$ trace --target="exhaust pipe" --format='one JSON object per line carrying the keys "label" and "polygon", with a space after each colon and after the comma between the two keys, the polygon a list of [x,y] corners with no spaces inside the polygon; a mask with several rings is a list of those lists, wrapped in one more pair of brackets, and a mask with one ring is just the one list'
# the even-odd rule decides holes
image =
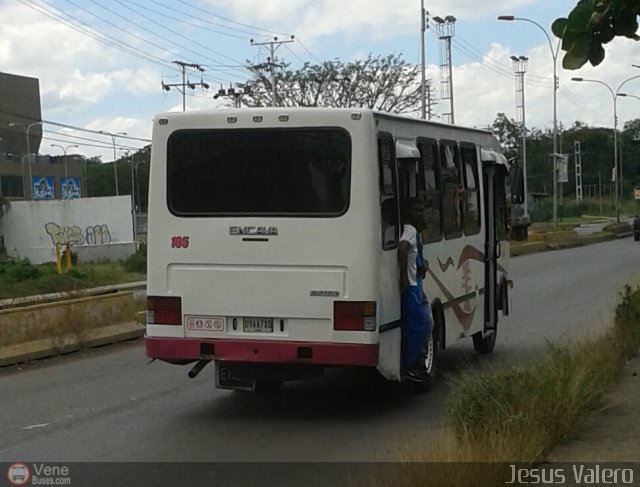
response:
{"label": "exhaust pipe", "polygon": [[211,360],[205,360],[203,359],[198,361],[195,365],[188,373],[188,377],[193,379],[197,376],[210,361]]}

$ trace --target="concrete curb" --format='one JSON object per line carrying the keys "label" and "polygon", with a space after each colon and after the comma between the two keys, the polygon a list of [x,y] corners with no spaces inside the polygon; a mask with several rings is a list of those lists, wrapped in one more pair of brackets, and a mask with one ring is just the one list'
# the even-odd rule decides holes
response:
{"label": "concrete curb", "polygon": [[136,282],[82,289],[77,291],[71,291],[13,298],[0,300],[0,309],[3,309],[31,303],[44,303],[64,299],[68,299],[72,297],[81,297],[92,296],[130,290],[133,291],[146,287],[146,281],[140,281]]}
{"label": "concrete curb", "polygon": [[144,335],[145,327],[137,322],[129,322],[89,330],[81,335],[71,334],[60,337],[37,340],[0,348],[0,367],[12,365],[73,352],[88,348],[93,348],[105,345],[134,339]]}
{"label": "concrete curb", "polygon": [[624,238],[632,236],[634,232],[624,232],[616,233],[604,232],[590,235],[579,236],[569,241],[562,241],[544,240],[540,241],[539,238],[535,238],[531,241],[524,243],[514,242],[510,243],[511,255],[513,257],[535,253],[548,250],[556,250],[572,248],[603,242],[615,239]]}
{"label": "concrete curb", "polygon": [[512,243],[510,246],[511,252],[511,256],[517,256],[540,252],[547,249],[547,243],[543,241],[533,241],[535,242],[519,243]]}

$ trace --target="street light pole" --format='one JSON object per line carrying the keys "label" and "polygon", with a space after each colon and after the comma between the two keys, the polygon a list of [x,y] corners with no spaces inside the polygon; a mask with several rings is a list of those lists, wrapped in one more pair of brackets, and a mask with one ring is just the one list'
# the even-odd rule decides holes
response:
{"label": "street light pole", "polygon": [[127,135],[127,133],[125,132],[112,133],[105,131],[98,131],[102,134],[111,136],[112,140],[113,148],[113,157],[115,185],[115,190],[116,196],[119,196],[118,180],[117,167],[117,163],[116,158],[117,160],[116,149],[116,143],[115,143],[117,135]]}
{"label": "street light pole", "polygon": [[614,198],[616,218],[618,224],[620,221],[619,206],[620,190],[622,183],[622,175],[621,160],[618,164],[617,135],[617,100],[618,96],[621,96],[620,89],[628,82],[634,79],[640,78],[640,74],[626,79],[619,84],[615,92],[608,83],[598,80],[576,77],[572,78],[572,81],[581,82],[590,82],[600,84],[606,87],[609,91],[612,97],[614,122],[613,126],[614,130],[614,182],[615,198]]}
{"label": "street light pole", "polygon": [[[30,143],[30,139],[29,134],[31,127],[38,125],[42,125],[44,122],[38,121],[29,124],[25,126],[24,124],[16,122],[10,122],[9,125],[11,127],[15,126],[19,126],[25,129],[26,136],[27,152],[26,156],[31,155]],[[30,158],[28,162],[29,174],[28,185],[30,189],[29,191],[30,199],[33,199],[32,182],[32,172],[31,161]],[[24,166],[24,160],[25,156],[23,156],[23,168]],[[24,169],[23,172],[24,175]]]}
{"label": "street light pole", "polygon": [[523,178],[524,188],[524,199],[523,204],[524,208],[524,217],[527,224],[529,223],[528,202],[527,166],[526,137],[526,124],[524,76],[527,70],[528,57],[523,56],[511,56],[514,73],[517,77],[518,84],[517,95],[517,101],[516,108],[522,110],[518,114],[521,122],[522,138],[522,164],[524,176]]}
{"label": "street light pole", "polygon": [[421,0],[421,76],[421,99],[422,103],[421,112],[421,119],[427,119],[427,112],[426,75],[425,71],[426,67],[426,63],[425,56],[426,58],[425,37],[425,33],[429,26],[428,23],[428,17],[429,13],[424,9],[424,0]]}
{"label": "street light pole", "polygon": [[517,17],[510,15],[500,15],[497,20],[508,21],[522,21],[530,23],[539,28],[544,34],[547,39],[553,62],[553,150],[552,156],[553,160],[553,223],[555,228],[557,225],[557,159],[558,154],[557,145],[557,91],[558,87],[557,70],[557,58],[560,46],[560,39],[554,51],[554,49],[549,35],[542,25],[528,18]]}
{"label": "street light pole", "polygon": [[58,147],[62,149],[63,150],[64,158],[64,171],[65,179],[68,179],[67,154],[67,150],[70,148],[75,148],[80,147],[76,144],[72,145],[64,146],[57,144],[51,144],[51,147]]}

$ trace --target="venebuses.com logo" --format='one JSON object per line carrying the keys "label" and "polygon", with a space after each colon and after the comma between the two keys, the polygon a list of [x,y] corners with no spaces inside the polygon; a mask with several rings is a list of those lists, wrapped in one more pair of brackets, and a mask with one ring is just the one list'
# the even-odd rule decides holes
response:
{"label": "venebuses.com logo", "polygon": [[23,486],[27,484],[30,479],[31,475],[30,471],[27,465],[23,463],[14,463],[9,466],[7,473],[7,477],[9,481],[12,485],[19,486]]}
{"label": "venebuses.com logo", "polygon": [[56,464],[34,463],[28,464],[20,462],[15,462],[8,467],[6,474],[7,478],[12,486],[38,485],[49,486],[68,486],[72,484],[69,466]]}

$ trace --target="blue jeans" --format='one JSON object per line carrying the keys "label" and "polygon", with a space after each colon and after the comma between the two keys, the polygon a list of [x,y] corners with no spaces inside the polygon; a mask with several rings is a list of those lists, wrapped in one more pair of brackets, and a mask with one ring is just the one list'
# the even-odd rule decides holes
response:
{"label": "blue jeans", "polygon": [[423,292],[421,282],[416,286],[411,286],[404,290],[401,297],[402,329],[402,343],[401,366],[402,372],[423,362],[426,355],[426,349],[427,339],[433,325],[430,312],[429,305]]}

